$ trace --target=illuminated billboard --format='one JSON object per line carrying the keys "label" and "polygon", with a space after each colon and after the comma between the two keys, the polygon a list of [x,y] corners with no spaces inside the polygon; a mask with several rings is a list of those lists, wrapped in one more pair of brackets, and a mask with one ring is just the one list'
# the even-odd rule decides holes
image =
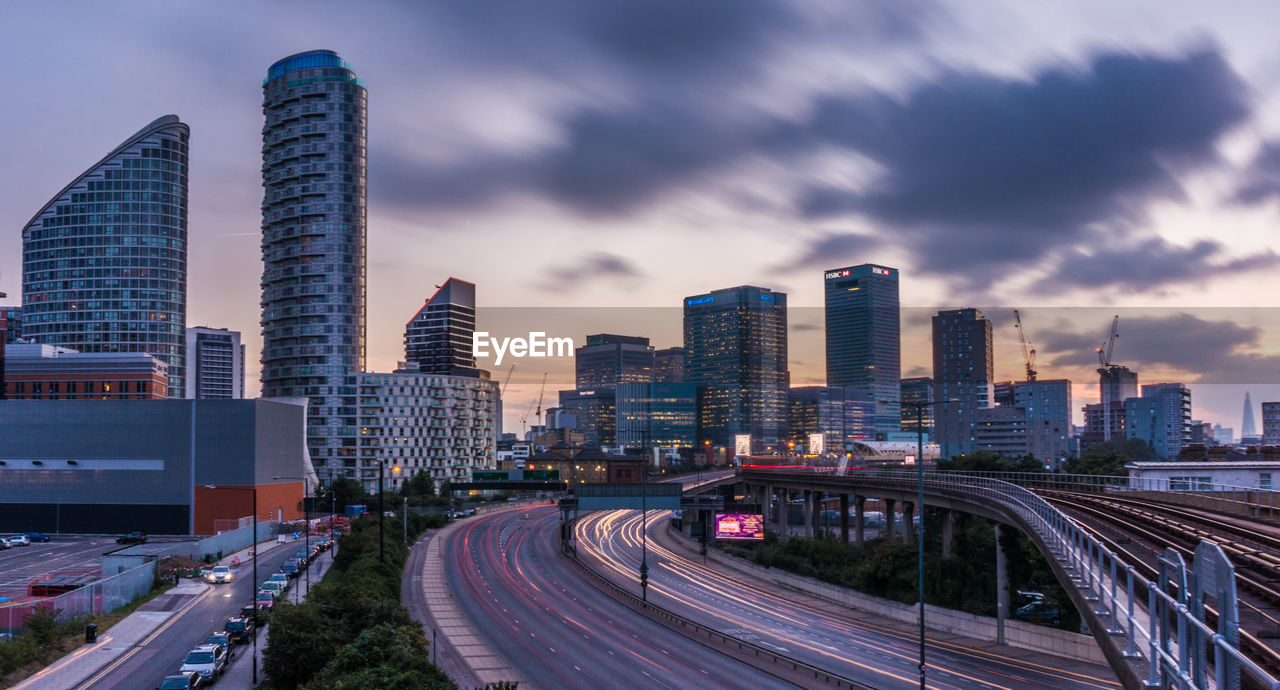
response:
{"label": "illuminated billboard", "polygon": [[716,530],[715,535],[716,539],[764,540],[764,519],[762,514],[715,514],[715,520]]}
{"label": "illuminated billboard", "polygon": [[820,455],[825,453],[825,438],[823,433],[810,433],[808,436],[808,445],[807,449],[810,454]]}
{"label": "illuminated billboard", "polygon": [[748,434],[737,434],[735,437],[735,456],[747,456],[751,454],[751,436]]}

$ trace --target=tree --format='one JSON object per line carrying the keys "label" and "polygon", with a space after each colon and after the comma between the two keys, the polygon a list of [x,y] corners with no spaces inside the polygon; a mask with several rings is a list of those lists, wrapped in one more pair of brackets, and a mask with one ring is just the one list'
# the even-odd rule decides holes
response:
{"label": "tree", "polygon": [[429,690],[440,690],[456,688],[455,684],[441,671],[430,663],[429,650],[421,626],[416,625],[398,627],[388,624],[380,624],[364,631],[350,644],[346,646],[324,666],[307,687],[312,688],[363,690],[369,688],[421,688]]}
{"label": "tree", "polygon": [[331,482],[329,489],[336,504],[336,512],[343,513],[347,505],[357,505],[366,503],[363,487],[358,481],[344,477],[338,477]]}
{"label": "tree", "polygon": [[1003,472],[1044,472],[1043,464],[1030,455],[1014,460],[987,450],[980,450],[967,455],[958,455],[949,460],[939,460],[937,467],[939,471]]}
{"label": "tree", "polygon": [[428,497],[435,496],[436,494],[434,481],[428,472],[420,469],[410,478],[404,482],[401,487],[401,495],[408,498],[421,497]]}
{"label": "tree", "polygon": [[1126,463],[1150,461],[1155,459],[1155,452],[1147,443],[1140,439],[1127,439],[1116,441],[1106,441],[1090,445],[1079,457],[1068,460],[1064,467],[1068,473],[1077,474],[1119,476],[1127,476]]}

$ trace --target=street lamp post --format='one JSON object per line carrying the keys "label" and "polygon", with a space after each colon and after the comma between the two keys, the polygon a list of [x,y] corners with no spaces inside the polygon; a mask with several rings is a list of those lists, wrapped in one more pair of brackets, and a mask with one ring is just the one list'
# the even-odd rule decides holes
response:
{"label": "street lamp post", "polygon": [[[254,632],[252,640],[252,681],[254,686],[258,686],[257,640],[258,634],[257,627],[259,617],[257,599],[258,573],[257,567],[258,561],[258,542],[257,511],[258,505],[256,483],[251,487],[221,487],[225,489],[238,490],[248,490],[252,492],[253,509],[252,518],[252,571],[253,569],[251,592],[254,622]],[[214,485],[205,485],[205,489],[214,490],[220,488]]]}
{"label": "street lamp post", "polygon": [[[924,528],[925,524],[924,493],[923,422],[923,408],[930,406],[944,404],[958,403],[958,400],[949,400],[926,402],[910,402],[900,401],[880,401],[886,404],[895,404],[914,408],[916,412],[917,430],[917,455],[915,461],[917,472],[917,510],[920,516],[920,526],[916,535],[917,549],[917,566],[919,621],[919,658],[918,665],[920,690],[926,690],[926,641],[924,583]],[[893,516],[887,516],[892,522]],[[904,530],[909,526],[904,525]]]}
{"label": "street lamp post", "polygon": [[380,562],[385,562],[385,550],[383,526],[384,526],[383,488],[385,464],[385,460],[379,460],[379,467],[378,505],[379,521],[379,558]]}

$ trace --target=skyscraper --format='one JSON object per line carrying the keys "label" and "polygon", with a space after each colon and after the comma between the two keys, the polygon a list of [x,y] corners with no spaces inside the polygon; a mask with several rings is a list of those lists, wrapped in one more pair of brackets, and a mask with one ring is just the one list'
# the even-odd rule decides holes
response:
{"label": "skyscraper", "polygon": [[586,336],[585,344],[575,350],[575,387],[580,390],[610,388],[629,383],[649,383],[653,382],[654,350],[647,337],[615,335],[611,334],[595,334]]}
{"label": "skyscraper", "polygon": [[1013,381],[1014,407],[1024,410],[1028,437],[1027,451],[1039,460],[1056,463],[1065,460],[1071,452],[1071,438],[1073,434],[1072,413],[1071,382],[1065,379],[1038,379],[1034,381]]}
{"label": "skyscraper", "polygon": [[1176,460],[1183,446],[1189,444],[1191,437],[1191,393],[1188,387],[1181,383],[1146,384],[1142,388],[1142,396],[1129,398],[1124,401],[1126,428],[1126,439],[1142,439],[1164,460]]}
{"label": "skyscraper", "polygon": [[971,453],[977,448],[974,428],[977,421],[977,410],[990,407],[992,400],[993,345],[991,324],[977,308],[940,311],[932,319],[934,401],[957,401],[937,405],[934,417],[935,442],[941,446],[941,458]]}
{"label": "skyscraper", "polygon": [[405,361],[423,373],[469,376],[478,376],[472,341],[476,324],[475,284],[450,277],[407,323],[405,335]]}
{"label": "skyscraper", "polygon": [[1251,400],[1250,392],[1246,390],[1243,406],[1242,430],[1241,435],[1242,439],[1247,438],[1254,437],[1258,435],[1254,418],[1253,407]]}
{"label": "skyscraper", "polygon": [[739,286],[684,298],[685,383],[699,385],[699,445],[707,441],[716,446],[733,447],[737,435],[750,435],[753,451],[779,450],[785,439],[789,377],[787,366],[787,322],[785,294],[754,286]]}
{"label": "skyscraper", "polygon": [[188,150],[189,128],[174,115],[163,116],[146,125],[69,183],[32,217],[23,230],[23,335],[37,343],[70,347],[82,353],[149,353],[167,363],[169,396],[181,397],[185,384],[185,334],[187,270]]}
{"label": "skyscraper", "polygon": [[669,384],[684,383],[684,348],[680,346],[654,350],[654,383]]}
{"label": "skyscraper", "polygon": [[342,439],[355,437],[357,390],[343,379],[364,369],[366,346],[366,91],[351,67],[332,51],[320,50],[292,55],[271,65],[262,86],[264,94],[262,240],[262,388],[264,397],[309,397],[308,446],[313,463],[334,466],[354,462],[356,449]]}
{"label": "skyscraper", "polygon": [[900,343],[899,276],[897,269],[867,264],[824,271],[825,293],[826,364],[828,386],[852,387],[868,391],[876,404],[876,428],[878,433],[885,434],[900,431],[902,411],[893,402],[900,399],[899,381],[901,370]]}
{"label": "skyscraper", "polygon": [[244,355],[245,350],[238,331],[205,327],[187,328],[186,341],[186,357],[188,373],[184,398],[192,399],[244,399],[244,382],[245,378]]}
{"label": "skyscraper", "polygon": [[902,408],[901,428],[903,432],[916,433],[922,422],[923,428],[923,438],[927,442],[933,438],[933,406],[927,404],[933,402],[933,381],[931,377],[914,377],[900,380],[901,400],[905,402],[925,404],[919,416],[919,424],[915,407],[907,406]]}

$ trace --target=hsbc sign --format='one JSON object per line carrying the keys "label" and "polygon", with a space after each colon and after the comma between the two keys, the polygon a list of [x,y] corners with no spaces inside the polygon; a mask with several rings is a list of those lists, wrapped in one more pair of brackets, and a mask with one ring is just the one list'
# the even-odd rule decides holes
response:
{"label": "hsbc sign", "polygon": [[[850,277],[852,272],[848,269],[825,271],[824,278],[828,280]],[[870,273],[874,275],[889,277],[892,275],[892,269],[872,266],[870,266]]]}
{"label": "hsbc sign", "polygon": [[844,277],[848,277],[850,275],[850,271],[846,269],[846,270],[829,271],[825,273],[825,279],[832,279]]}

